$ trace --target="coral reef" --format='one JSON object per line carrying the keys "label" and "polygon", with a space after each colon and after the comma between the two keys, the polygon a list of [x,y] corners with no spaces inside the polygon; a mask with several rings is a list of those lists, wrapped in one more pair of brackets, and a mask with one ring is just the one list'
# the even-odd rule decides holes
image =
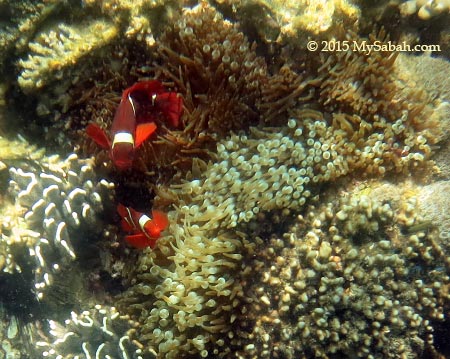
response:
{"label": "coral reef", "polygon": [[[400,53],[395,64],[394,70],[397,77],[405,87],[414,88],[419,88],[426,92],[426,96],[421,95],[423,103],[424,98],[428,98],[428,106],[422,111],[418,117],[430,127],[437,126],[438,130],[430,130],[435,142],[442,142],[449,138],[450,132],[448,129],[450,124],[450,82],[449,78],[450,74],[450,62],[441,58],[435,58],[425,54],[420,56],[410,56]],[[432,111],[429,110],[431,105]],[[414,106],[420,105],[416,103]],[[419,97],[413,96],[417,99]]]}
{"label": "coral reef", "polygon": [[[396,60],[400,52],[388,51],[376,51],[369,54],[362,51],[341,51],[322,57],[323,64],[319,69],[319,75],[322,79],[320,86],[320,101],[331,110],[338,108],[351,114],[357,114],[369,122],[376,121],[374,116],[383,118],[387,121],[394,121],[406,113],[407,123],[416,129],[431,128],[432,124],[428,119],[431,113],[430,101],[427,95],[421,87],[411,88],[399,81],[395,66]],[[367,44],[373,44],[377,42],[386,43],[390,40],[383,30],[376,34],[372,34],[365,40]],[[348,33],[348,41],[356,38],[355,34]],[[404,96],[408,98],[407,102],[403,101]],[[364,41],[361,37],[360,42]]]}
{"label": "coral reef", "polygon": [[10,192],[17,200],[16,205],[25,208],[22,225],[11,228],[11,236],[2,239],[10,246],[17,242],[21,244],[26,239],[30,257],[35,258],[35,288],[38,298],[42,299],[47,286],[52,284],[54,275],[63,269],[67,270],[71,262],[77,257],[75,247],[80,245],[76,241],[87,241],[83,236],[91,237],[96,233],[102,232],[103,228],[98,227],[99,215],[112,199],[114,185],[106,180],[97,180],[92,166],[93,160],[81,160],[74,153],[62,162],[57,156],[49,159],[48,163],[41,163],[42,168],[26,169],[10,167]]}
{"label": "coral reef", "polygon": [[[265,88],[263,99],[274,104],[274,109],[262,102],[258,107],[278,122],[284,116],[284,122],[273,128],[250,127],[248,131],[218,141],[214,161],[191,172],[189,181],[172,185],[169,197],[175,198],[176,210],[171,213],[172,224],[168,236],[160,241],[156,252],[142,254],[129,288],[119,300],[119,306],[145,325],[139,332],[139,338],[146,337],[150,348],[167,357],[212,356],[229,356],[233,347],[249,349],[262,338],[249,337],[249,341],[233,340],[236,326],[251,327],[251,320],[240,323],[235,312],[252,296],[243,292],[241,281],[236,281],[238,263],[244,263],[255,254],[249,235],[258,222],[274,211],[302,212],[310,200],[315,198],[325,185],[341,178],[344,183],[349,177],[388,176],[393,173],[405,174],[420,167],[425,174],[430,168],[431,143],[439,141],[443,125],[430,129],[437,121],[427,120],[429,96],[419,89],[412,91],[398,81],[392,71],[396,55],[338,55],[323,56],[317,79],[303,79],[287,66],[281,69],[276,83]],[[357,233],[376,233],[394,219],[393,208],[379,204],[366,225],[366,203],[350,202],[335,210],[342,219],[342,235],[351,237],[345,246],[353,255],[360,249],[349,249]],[[415,298],[405,304],[408,325],[401,326],[412,341],[404,344],[412,350],[425,348],[424,340],[430,319],[442,319],[442,307],[432,314],[415,310]],[[339,350],[348,355],[359,352],[362,356],[374,349],[372,343],[358,337],[347,342],[348,348],[320,345],[308,351],[309,343],[298,341],[298,352],[304,351],[306,357]],[[396,275],[388,271],[389,265],[402,266],[408,258],[393,257],[392,262],[382,265],[377,258],[393,250],[383,237],[380,247],[373,242],[365,244],[372,252],[371,267],[386,269],[388,281]],[[355,289],[361,297],[361,308],[364,300],[372,300],[374,296],[364,294],[365,279]],[[322,104],[324,112],[308,108],[305,103],[312,102],[316,94]],[[345,329],[352,332],[370,325],[371,314],[357,322],[359,326]],[[400,336],[378,342],[394,348],[399,342]],[[437,270],[436,283],[446,283],[444,272]],[[290,97],[286,79],[294,78],[292,86],[296,94]],[[226,294],[217,293],[219,282],[229,288]],[[303,248],[317,252],[316,244],[305,243]],[[265,309],[255,315],[255,321],[268,315]],[[313,342],[325,341],[325,330],[319,337],[312,337]],[[327,261],[332,250],[329,244],[323,251]],[[243,317],[251,317],[252,309],[245,306]],[[162,195],[154,201],[157,206],[167,199]],[[212,273],[204,270],[204,262],[211,263]],[[213,329],[206,325],[205,320],[219,325]],[[411,98],[411,103],[400,102],[401,97]],[[403,328],[411,325],[420,326],[420,330]],[[393,298],[400,294],[394,289],[389,295]],[[366,76],[359,85],[355,79]],[[176,67],[184,69],[188,66],[181,63]],[[299,259],[308,253],[299,251]],[[223,250],[227,242],[230,252]],[[262,263],[271,263],[264,256]],[[302,240],[292,241],[299,246]],[[399,299],[395,309],[399,312]]]}
{"label": "coral reef", "polygon": [[[156,78],[183,98],[184,110],[178,129],[158,120],[156,136],[139,148],[136,168],[116,174],[103,153],[89,159],[46,157],[17,142],[18,153],[2,153],[4,187],[1,196],[0,282],[24,277],[24,293],[36,293],[42,317],[31,312],[32,341],[39,337],[37,356],[53,358],[199,358],[425,357],[442,355],[448,347],[440,345],[448,331],[449,285],[448,198],[438,195],[447,191],[445,148],[440,151],[441,182],[435,182],[437,145],[448,142],[449,89],[446,60],[387,51],[305,52],[306,40],[348,40],[372,44],[389,42],[393,29],[370,31],[359,27],[376,20],[364,18],[368,8],[378,6],[404,26],[396,38],[425,34],[413,21],[424,23],[421,8],[432,3],[415,1],[417,17],[399,14],[399,1],[357,6],[349,1],[174,1],[86,0],[78,3],[62,1],[24,1],[21,5],[0,1],[0,10],[18,14],[2,28],[0,64],[16,64],[1,87],[1,110],[16,106],[29,122],[13,120],[26,131],[42,133],[47,152],[64,149],[92,155],[90,145],[81,133],[90,121],[108,128],[123,90],[138,81]],[[147,213],[152,207],[167,211],[171,223],[154,250],[138,251],[118,242],[116,205],[123,202]],[[19,345],[13,321],[2,320],[1,333],[5,333],[12,354]],[[27,310],[16,291],[1,301],[9,313]],[[445,10],[433,18],[445,19]]]}
{"label": "coral reef", "polygon": [[[154,2],[150,3],[143,1],[137,2],[117,1],[86,1],[83,7],[72,4],[69,10],[69,14],[85,15],[87,10],[99,14],[98,19],[88,20],[74,24],[67,22],[52,24],[51,29],[40,28],[34,29],[33,38],[28,40],[29,53],[27,58],[20,60],[18,64],[21,71],[18,82],[22,90],[29,93],[69,76],[74,78],[83,71],[84,65],[94,58],[103,56],[102,50],[115,43],[119,37],[132,38],[137,38],[141,41],[152,41],[152,27],[156,29],[160,27],[161,15],[165,13],[170,20],[170,13],[177,9],[180,3]],[[48,3],[44,13],[52,13]],[[55,5],[63,6],[63,2],[54,1]]]}
{"label": "coral reef", "polygon": [[44,358],[79,358],[83,357],[88,358],[116,358],[120,359],[135,358],[144,358],[140,355],[142,351],[137,342],[132,342],[129,336],[136,324],[118,312],[115,307],[103,306],[98,304],[90,309],[86,309],[80,313],[72,312],[70,317],[62,322],[58,322],[53,320],[48,320],[48,325],[50,329],[48,338],[43,338],[36,342],[36,355],[40,355]]}
{"label": "coral reef", "polygon": [[[196,353],[206,357],[212,353],[223,355],[228,354],[229,347],[223,344],[223,338],[204,323],[205,319],[217,324],[218,333],[229,333],[236,318],[231,309],[238,307],[242,299],[238,294],[242,292],[241,286],[230,278],[241,258],[243,246],[251,248],[246,239],[233,229],[243,223],[254,221],[261,214],[276,210],[302,210],[309,199],[315,196],[320,184],[329,182],[356,171],[375,173],[382,176],[387,171],[398,170],[422,162],[425,158],[417,147],[418,153],[411,152],[395,163],[384,160],[383,156],[391,156],[391,149],[376,132],[372,138],[366,134],[366,141],[374,141],[373,145],[357,142],[350,146],[351,140],[337,122],[327,123],[321,113],[310,110],[297,112],[297,118],[290,118],[286,127],[261,130],[252,127],[247,135],[234,135],[218,143],[217,161],[207,166],[198,178],[172,187],[178,200],[176,213],[172,213],[172,221],[167,238],[159,242],[161,252],[142,254],[135,276],[136,282],[120,301],[118,305],[146,323],[141,333],[151,333],[149,345],[155,350],[170,357]],[[225,294],[216,291],[223,286],[229,287]],[[347,232],[359,232],[360,228],[348,228]],[[378,222],[374,222],[371,232],[377,230]],[[203,328],[205,334],[198,334],[197,327]],[[206,272],[204,262],[211,263]],[[346,206],[352,211],[357,204]],[[341,218],[350,216],[342,212]],[[380,212],[379,217],[387,216]],[[157,291],[151,292],[153,286]],[[163,332],[160,327],[168,329]]]}
{"label": "coral reef", "polygon": [[172,17],[180,11],[183,1],[177,1],[155,0],[151,1],[141,0],[136,1],[124,0],[85,0],[85,5],[94,9],[100,8],[102,14],[112,18],[117,22],[124,24],[124,36],[129,37],[136,37],[150,43],[154,41],[154,32],[158,33],[158,29],[162,26],[164,22],[172,20]]}
{"label": "coral reef", "polygon": [[20,137],[20,135],[18,139],[10,139],[0,136],[0,157],[1,161],[10,163],[19,160],[31,159],[32,160],[37,160],[42,158],[44,154],[45,150],[29,143],[24,138]]}

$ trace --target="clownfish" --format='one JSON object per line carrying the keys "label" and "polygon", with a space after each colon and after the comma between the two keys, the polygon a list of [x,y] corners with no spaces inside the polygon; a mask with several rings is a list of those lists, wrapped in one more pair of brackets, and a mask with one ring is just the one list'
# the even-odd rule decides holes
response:
{"label": "clownfish", "polygon": [[128,244],[136,248],[141,249],[148,247],[154,248],[158,239],[161,237],[161,232],[166,229],[169,223],[167,215],[159,210],[152,210],[152,218],[143,213],[137,211],[129,207],[119,204],[116,208],[122,219],[121,224],[123,230],[132,234],[126,236],[125,239]]}
{"label": "clownfish", "polygon": [[139,82],[128,88],[123,92],[120,103],[115,113],[110,133],[110,137],[97,125],[92,123],[87,126],[86,131],[87,135],[91,138],[101,147],[110,151],[110,156],[115,166],[120,170],[125,170],[130,168],[133,162],[135,149],[139,147],[143,142],[151,136],[157,127],[154,121],[159,114],[162,114],[165,118],[169,120],[172,126],[178,126],[182,108],[182,100],[175,92],[166,92],[164,86],[157,80]]}

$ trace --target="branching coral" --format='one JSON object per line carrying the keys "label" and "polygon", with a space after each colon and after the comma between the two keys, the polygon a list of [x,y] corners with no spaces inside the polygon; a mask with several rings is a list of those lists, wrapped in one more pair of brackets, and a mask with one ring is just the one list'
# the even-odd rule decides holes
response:
{"label": "branching coral", "polygon": [[0,29],[0,44],[2,51],[0,58],[0,68],[3,68],[4,63],[10,53],[22,53],[30,39],[42,23],[57,12],[65,5],[65,1],[55,0],[48,1],[31,1],[9,2],[0,3],[3,23]]}
{"label": "branching coral", "polygon": [[[158,31],[163,22],[172,20],[174,15],[179,12],[183,1],[177,1],[155,0],[150,1],[142,0],[135,1],[127,0],[87,0],[83,2],[88,6],[95,9],[100,8],[102,13],[125,25],[124,35],[127,37],[139,37],[144,40],[151,42],[153,38],[153,33]],[[162,17],[165,21],[162,21]]]}
{"label": "branching coral", "polygon": [[49,81],[64,77],[64,70],[77,63],[81,57],[88,55],[93,56],[93,50],[98,49],[111,41],[118,33],[117,29],[113,24],[100,20],[96,20],[89,23],[76,26],[71,26],[60,24],[57,29],[51,30],[47,33],[42,33],[34,42],[29,45],[32,52],[26,60],[19,61],[19,65],[22,70],[21,75],[18,80],[19,84],[24,91],[29,92],[47,85]]}

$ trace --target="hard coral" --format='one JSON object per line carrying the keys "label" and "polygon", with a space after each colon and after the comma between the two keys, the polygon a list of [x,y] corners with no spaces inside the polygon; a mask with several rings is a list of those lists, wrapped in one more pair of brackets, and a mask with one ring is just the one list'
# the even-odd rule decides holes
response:
{"label": "hard coral", "polygon": [[78,26],[70,26],[62,24],[47,33],[43,33],[33,42],[29,44],[31,52],[26,60],[19,60],[19,66],[22,71],[18,81],[23,91],[28,92],[39,89],[53,81],[64,77],[64,71],[78,62],[81,57],[94,54],[94,49],[98,49],[112,41],[113,38],[117,36],[118,30],[113,24],[102,20],[96,20],[89,23]]}
{"label": "hard coral", "polygon": [[96,305],[91,308],[85,307],[82,313],[71,312],[71,316],[62,323],[54,320],[48,320],[49,334],[39,331],[40,340],[36,341],[35,346],[36,355],[51,359],[66,358],[98,358],[102,357],[107,358],[129,358],[133,357],[142,358],[140,355],[142,351],[138,342],[132,342],[129,335],[133,330],[134,323],[127,317],[118,312],[115,307]]}
{"label": "hard coral", "polygon": [[35,278],[34,289],[39,299],[43,298],[45,293],[54,283],[55,276],[69,267],[77,257],[77,252],[82,250],[84,245],[79,243],[86,240],[85,236],[99,234],[96,226],[99,220],[99,215],[111,200],[114,185],[106,180],[97,180],[94,173],[92,160],[82,160],[73,154],[63,161],[59,161],[58,157],[47,159],[48,163],[41,161],[41,168],[10,168],[10,191],[17,199],[16,205],[24,208],[23,227],[28,231],[17,231],[13,233],[30,239],[27,244],[30,260],[34,269]]}
{"label": "hard coral", "polygon": [[419,18],[423,20],[429,20],[439,15],[443,14],[450,13],[450,1],[446,0],[409,0],[404,2],[400,6],[400,10],[402,15],[406,16],[411,15],[416,13]]}
{"label": "hard coral", "polygon": [[55,0],[43,1],[37,1],[26,0],[18,2],[12,2],[6,1],[0,2],[0,9],[2,17],[2,23],[0,33],[0,45],[2,49],[0,56],[0,67],[4,72],[3,67],[4,63],[11,60],[7,58],[12,54],[22,54],[27,45],[30,40],[46,20],[50,17],[53,19],[58,12],[67,5],[64,1]]}

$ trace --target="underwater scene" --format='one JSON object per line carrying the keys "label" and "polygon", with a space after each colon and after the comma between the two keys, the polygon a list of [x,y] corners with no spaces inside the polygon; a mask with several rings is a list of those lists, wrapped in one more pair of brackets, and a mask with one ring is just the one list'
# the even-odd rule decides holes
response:
{"label": "underwater scene", "polygon": [[450,359],[450,0],[208,0],[0,0],[0,359],[170,359],[189,358],[270,359],[355,358]]}

